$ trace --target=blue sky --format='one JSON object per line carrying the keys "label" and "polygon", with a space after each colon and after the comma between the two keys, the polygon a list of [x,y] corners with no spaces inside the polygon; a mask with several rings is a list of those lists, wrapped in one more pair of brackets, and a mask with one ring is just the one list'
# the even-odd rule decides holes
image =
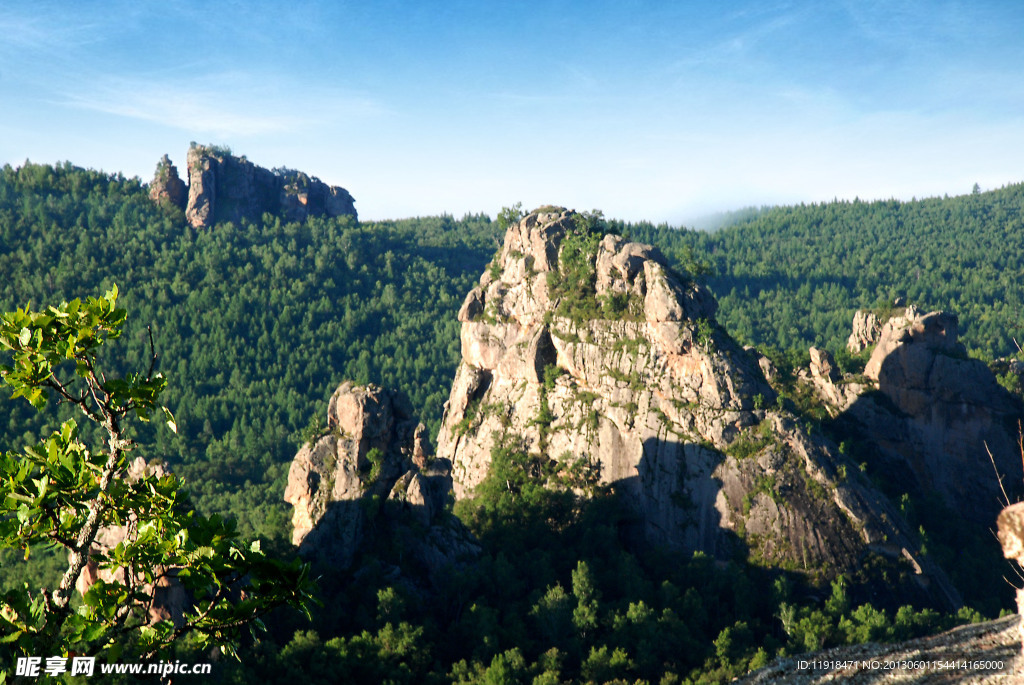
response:
{"label": "blue sky", "polygon": [[502,205],[555,203],[626,219],[684,223],[706,213],[752,205],[958,194],[1024,180],[1024,5],[1014,1],[685,2],[603,1],[471,2],[257,2],[0,0],[0,163],[71,161],[77,165],[148,178],[165,152],[182,168],[189,141],[227,145],[260,165],[299,168],[353,193],[362,219],[484,211],[493,217]]}

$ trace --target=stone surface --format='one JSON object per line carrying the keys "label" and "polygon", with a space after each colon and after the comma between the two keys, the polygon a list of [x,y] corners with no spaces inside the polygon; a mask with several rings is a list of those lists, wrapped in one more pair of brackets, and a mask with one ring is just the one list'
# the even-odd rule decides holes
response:
{"label": "stone surface", "polygon": [[798,377],[803,381],[812,385],[817,396],[825,402],[832,416],[836,416],[847,410],[860,396],[869,387],[863,383],[849,382],[843,378],[842,374],[831,353],[826,350],[813,347],[809,349],[810,362],[809,369],[798,372]]}
{"label": "stone surface", "polygon": [[[602,482],[623,494],[637,515],[640,537],[650,543],[687,551],[700,550],[728,559],[743,551],[767,563],[835,573],[854,568],[870,553],[911,560],[920,572],[922,588],[942,572],[922,559],[898,516],[871,487],[843,479],[835,446],[811,436],[786,414],[758,408],[773,405],[777,395],[764,379],[775,371],[729,338],[714,322],[716,303],[709,290],[670,270],[656,249],[611,236],[601,238],[594,256],[594,300],[615,296],[626,305],[618,318],[573,319],[558,314],[559,301],[549,284],[558,283],[560,245],[576,224],[574,212],[532,213],[509,228],[495,270],[484,274],[460,310],[462,354],[438,438],[438,455],[451,461],[455,496],[466,499],[487,475],[491,451],[498,441],[511,436],[526,450],[553,458],[583,460],[599,471]],[[955,607],[960,600],[943,576],[936,584],[945,603]],[[543,403],[552,417],[543,425],[537,421]]]}
{"label": "stone surface", "polygon": [[809,348],[810,360],[810,371],[813,378],[834,382],[840,379],[841,374],[833,356],[826,350],[813,347]]}
{"label": "stone surface", "polygon": [[876,343],[881,332],[881,327],[877,315],[872,312],[858,310],[854,317],[852,331],[847,343],[847,349],[854,354],[858,354]]}
{"label": "stone surface", "polygon": [[189,184],[186,211],[186,217],[192,227],[205,228],[219,222],[257,221],[267,212],[284,217],[288,221],[303,221],[312,216],[336,217],[345,215],[357,218],[353,197],[343,188],[327,185],[318,179],[294,170],[270,170],[257,166],[243,157],[232,156],[228,151],[209,146],[193,145],[188,152],[187,161]]}

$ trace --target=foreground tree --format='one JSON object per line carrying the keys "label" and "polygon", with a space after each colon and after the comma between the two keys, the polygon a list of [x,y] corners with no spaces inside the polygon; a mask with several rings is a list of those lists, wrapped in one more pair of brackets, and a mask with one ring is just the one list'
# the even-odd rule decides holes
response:
{"label": "foreground tree", "polygon": [[[230,653],[243,631],[263,627],[259,617],[285,603],[306,611],[312,596],[305,566],[274,561],[262,552],[258,542],[242,544],[231,521],[198,515],[191,507],[178,479],[158,469],[129,474],[133,423],[157,417],[172,431],[177,431],[171,412],[157,402],[167,380],[154,371],[155,353],[146,372],[110,378],[97,366],[97,354],[104,344],[118,337],[127,312],[116,307],[117,286],[100,298],[78,299],[38,311],[22,309],[0,316],[0,343],[10,356],[10,364],[0,367],[0,376],[15,397],[24,397],[39,410],[52,398],[71,405],[100,428],[101,444],[88,446],[79,439],[78,423],[70,419],[37,445],[0,455],[0,547],[22,549],[26,558],[35,547],[58,547],[68,551],[68,566],[56,588],[7,588],[0,600],[0,649],[16,656],[94,655],[106,650],[150,659],[183,638],[201,650],[217,647]],[[174,619],[153,620],[154,587],[177,583],[189,599],[185,612]],[[78,605],[75,589],[87,568],[99,572]],[[100,544],[101,531],[122,528],[124,539],[113,546]]]}

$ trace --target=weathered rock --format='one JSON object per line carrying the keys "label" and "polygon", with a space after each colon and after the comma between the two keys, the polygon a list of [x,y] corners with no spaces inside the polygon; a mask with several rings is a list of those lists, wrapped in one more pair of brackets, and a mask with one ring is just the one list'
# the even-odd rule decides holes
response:
{"label": "weathered rock", "polygon": [[408,471],[397,480],[390,493],[388,498],[406,506],[408,512],[424,527],[439,519],[446,506],[452,489],[451,466],[447,460],[439,459],[421,469],[413,469]]}
{"label": "weathered rock", "polygon": [[177,169],[170,160],[169,156],[165,154],[157,166],[154,178],[150,185],[149,196],[156,203],[166,203],[181,209],[185,209],[188,197],[188,188],[183,180],[179,178]]}
{"label": "weathered rock", "polygon": [[[365,541],[368,524],[374,516],[413,520],[427,531],[427,535],[403,536],[407,549],[433,573],[478,549],[466,530],[445,511],[451,490],[450,464],[445,460],[430,460],[426,427],[411,420],[408,404],[394,394],[372,385],[363,387],[346,381],[333,393],[328,405],[328,432],[301,447],[289,469],[285,500],[293,506],[292,541],[304,557],[341,569],[348,568]],[[388,504],[381,513],[379,502]]]}
{"label": "weathered rock", "polygon": [[863,435],[878,448],[893,465],[913,476],[906,484],[908,491],[936,492],[960,515],[988,528],[997,514],[1002,497],[993,463],[1006,484],[1018,494],[1023,476],[1015,429],[1021,406],[997,381],[985,363],[967,357],[964,347],[958,340],[957,317],[940,311],[922,315],[911,307],[884,323],[878,344],[866,366],[864,375],[876,383],[880,396],[865,396],[850,405],[848,416],[860,424]]}
{"label": "weathered rock", "polygon": [[[643,538],[654,544],[690,551],[700,550],[726,558],[745,551],[769,563],[838,572],[855,568],[869,552],[912,560],[924,578],[939,571],[921,559],[911,538],[875,490],[843,482],[834,447],[812,440],[798,423],[757,407],[770,406],[776,397],[756,356],[745,352],[714,323],[716,303],[707,289],[671,272],[656,249],[608,235],[598,242],[594,259],[593,312],[605,298],[618,297],[617,316],[574,319],[559,312],[559,262],[563,239],[577,225],[573,212],[531,213],[508,230],[499,261],[469,294],[460,313],[462,356],[438,438],[438,456],[451,460],[455,497],[468,498],[487,475],[493,446],[510,443],[557,460],[581,460],[600,473],[600,481],[621,493],[637,515]],[[835,377],[827,357],[820,357],[819,370],[827,380]],[[947,602],[954,606],[960,601],[953,590]]]}
{"label": "weathered rock", "polygon": [[[133,580],[142,593],[154,597],[149,609],[150,624],[169,619],[178,627],[184,623],[184,613],[191,605],[191,598],[177,578],[178,568],[164,566],[158,566],[151,569],[154,581],[148,584],[141,576]],[[119,544],[135,536],[138,522],[133,513],[126,525],[100,528],[90,551],[90,557],[76,583],[76,588],[82,596],[99,580],[106,582],[115,582],[127,585],[129,580],[124,568],[110,569],[100,569],[95,559],[91,555],[110,552]],[[148,464],[142,457],[138,457],[130,464],[126,476],[129,482],[135,482],[144,477],[151,476],[160,478],[167,474],[164,465]]]}
{"label": "weathered rock", "polygon": [[213,147],[193,145],[188,152],[187,160],[189,183],[186,217],[194,228],[208,227],[218,222],[239,222],[244,219],[251,221],[259,220],[264,213],[279,215],[290,221],[303,221],[312,216],[336,217],[346,215],[357,218],[353,197],[343,188],[326,185],[318,179],[294,170],[270,170],[257,166],[244,157],[234,157],[228,151]]}
{"label": "weathered rock", "polygon": [[[1024,567],[1024,502],[1019,502],[1003,509],[997,520],[997,535],[1002,547],[1004,556],[1008,559],[1012,560],[1020,567]],[[1024,588],[1016,588],[1016,597],[1019,616],[1024,617]],[[1021,654],[1024,655],[1024,620],[1020,626]]]}
{"label": "weathered rock", "polygon": [[294,507],[292,541],[305,554],[314,554],[342,567],[349,565],[362,540],[367,505],[362,501],[373,496],[385,497],[397,479],[407,468],[397,436],[396,420],[409,421],[407,416],[395,416],[393,397],[377,386],[358,386],[346,381],[333,393],[328,406],[328,433],[301,448],[290,466],[285,500]]}
{"label": "weathered rock", "polygon": [[925,349],[935,352],[941,352],[951,355],[966,356],[966,350],[958,341],[958,321],[957,316],[943,312],[933,312],[923,315],[911,305],[902,315],[896,315],[883,324],[877,345],[865,367],[865,375],[879,382],[882,364],[896,350],[912,344],[920,346],[916,349]]}
{"label": "weathered rock", "polygon": [[774,381],[778,376],[778,370],[773,362],[766,356],[762,354],[754,346],[744,346],[744,350],[756,360],[758,365],[761,370],[764,377],[768,382]]}
{"label": "weathered rock", "polygon": [[426,468],[429,458],[432,454],[432,449],[430,445],[429,437],[426,426],[420,422],[414,430],[412,460],[414,465],[421,470]]}
{"label": "weathered rock", "polygon": [[881,332],[881,326],[875,313],[859,310],[855,314],[853,322],[853,329],[847,343],[847,349],[854,354],[858,354],[876,343]]}
{"label": "weathered rock", "polygon": [[834,382],[840,379],[841,375],[838,367],[833,356],[826,350],[812,347],[809,349],[810,359],[810,371],[812,376],[818,379]]}
{"label": "weathered rock", "polygon": [[831,415],[835,416],[847,410],[860,396],[869,387],[862,383],[848,382],[844,379],[831,353],[826,350],[811,347],[809,351],[810,359],[809,369],[799,371],[798,376],[801,380],[812,385],[817,396],[826,403]]}

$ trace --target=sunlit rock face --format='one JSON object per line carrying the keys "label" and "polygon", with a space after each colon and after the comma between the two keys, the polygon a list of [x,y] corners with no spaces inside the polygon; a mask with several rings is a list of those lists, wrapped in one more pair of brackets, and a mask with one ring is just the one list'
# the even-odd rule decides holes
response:
{"label": "sunlit rock face", "polygon": [[[462,354],[438,438],[438,456],[450,460],[456,498],[469,498],[487,475],[494,446],[513,440],[524,450],[567,464],[585,462],[599,472],[601,482],[620,492],[637,516],[639,538],[651,544],[688,551],[701,550],[726,559],[745,553],[770,565],[841,572],[855,567],[869,551],[913,560],[922,576],[942,574],[919,557],[896,512],[867,484],[844,475],[835,445],[807,431],[791,414],[773,409],[777,395],[765,379],[766,360],[740,346],[715,324],[716,301],[708,289],[672,269],[657,249],[612,235],[591,238],[590,275],[583,283],[568,283],[569,262],[579,263],[580,216],[560,208],[547,208],[530,214],[508,228],[500,254],[469,293],[460,311]],[[955,591],[943,581],[951,602],[956,604]]]}

